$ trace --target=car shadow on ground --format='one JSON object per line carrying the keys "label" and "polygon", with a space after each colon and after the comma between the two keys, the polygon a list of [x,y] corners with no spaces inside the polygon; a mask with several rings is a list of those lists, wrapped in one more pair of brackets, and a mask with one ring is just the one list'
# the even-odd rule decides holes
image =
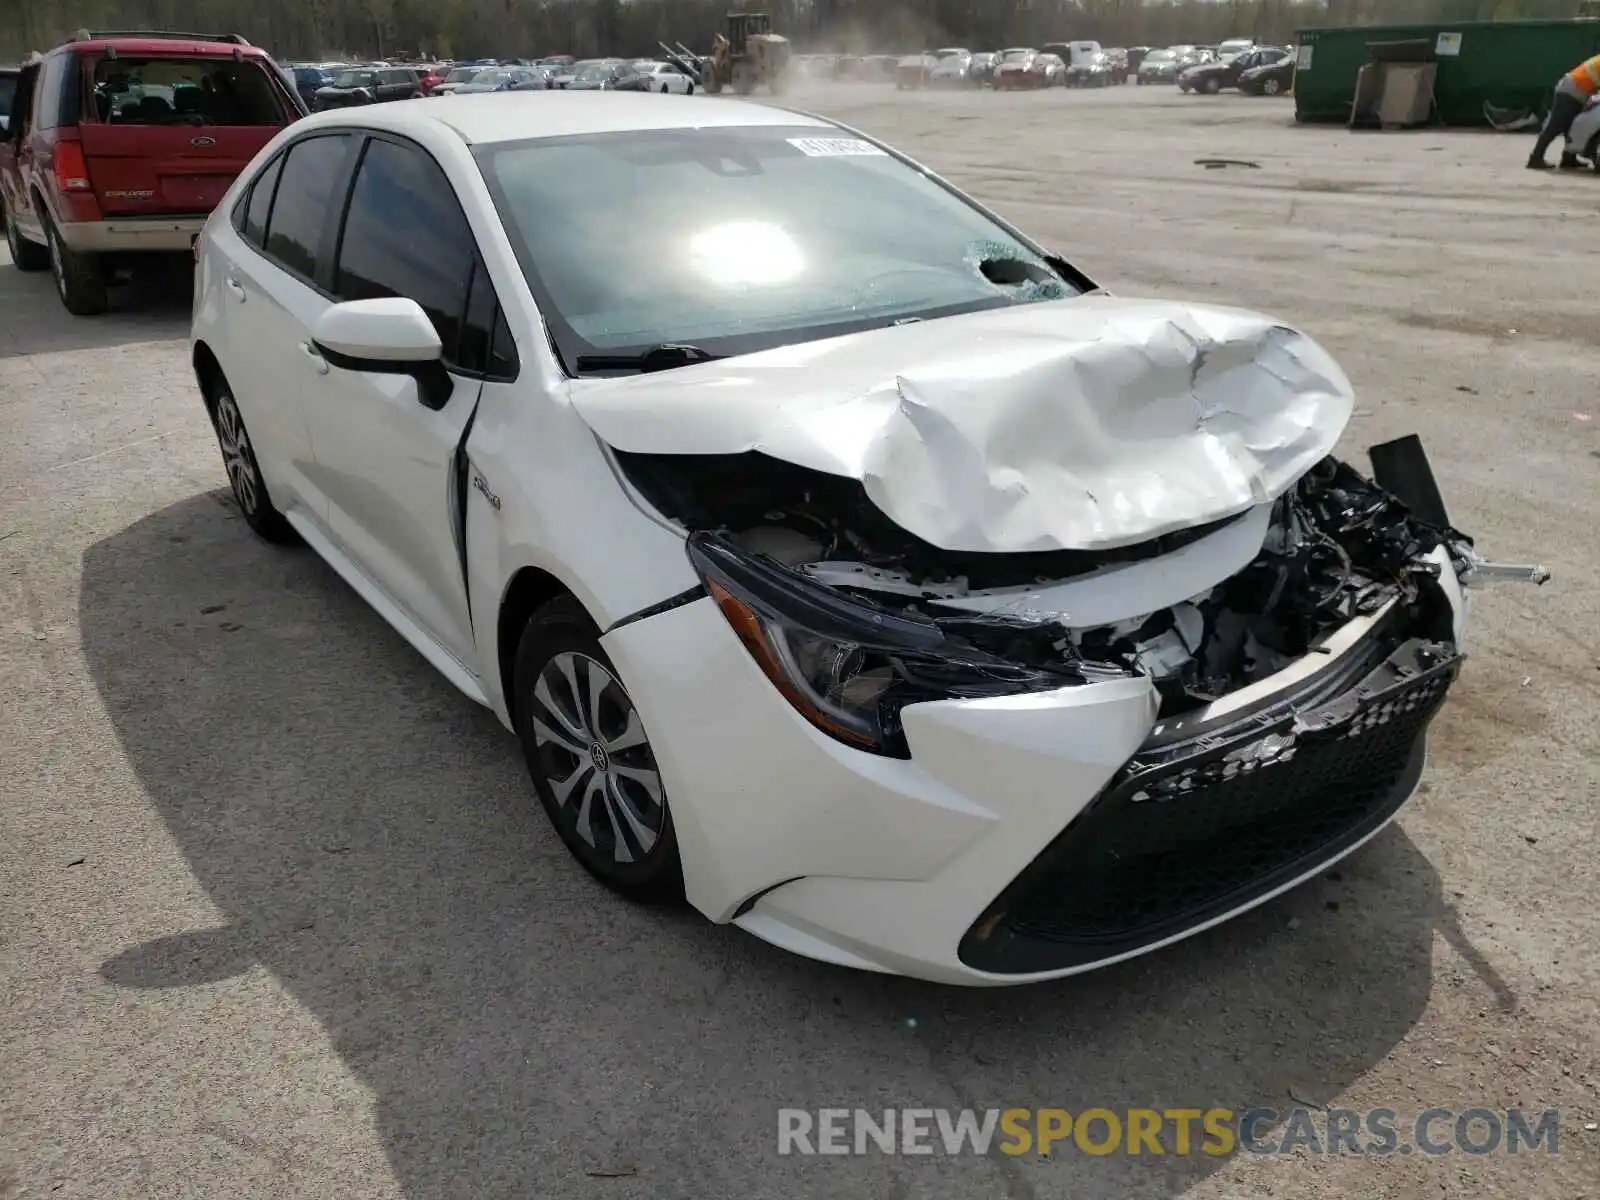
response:
{"label": "car shadow on ground", "polygon": [[688,913],[633,907],[601,890],[570,861],[534,804],[514,742],[490,715],[456,694],[309,551],[272,549],[253,538],[223,492],[177,503],[92,546],[84,556],[79,615],[86,661],[131,765],[196,877],[227,918],[223,928],[179,931],[120,953],[101,967],[113,985],[140,988],[200,987],[262,963],[322,1024],[350,1071],[372,1090],[379,1132],[407,1197],[583,1196],[1015,1196],[1177,1194],[1217,1167],[1213,1157],[1090,1157],[1058,1147],[1053,1158],[778,1157],[779,1107],[1281,1107],[1330,1099],[1388,1054],[1421,1014],[1430,989],[1433,930],[1448,918],[1435,871],[1401,831],[1392,828],[1339,870],[1227,926],[1140,960],[1060,984],[993,991],[945,988],[807,963]]}
{"label": "car shadow on ground", "polygon": [[161,257],[141,264],[134,279],[111,288],[111,310],[99,316],[81,317],[68,313],[59,299],[50,272],[23,273],[10,264],[0,241],[0,359],[81,350],[100,350],[122,345],[188,337],[191,316],[193,268],[182,256]]}

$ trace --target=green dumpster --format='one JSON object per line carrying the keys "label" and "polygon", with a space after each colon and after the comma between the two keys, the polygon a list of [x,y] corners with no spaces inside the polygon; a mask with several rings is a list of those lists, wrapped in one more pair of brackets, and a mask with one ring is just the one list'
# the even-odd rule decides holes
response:
{"label": "green dumpster", "polygon": [[1484,104],[1545,112],[1556,78],[1600,50],[1600,19],[1568,19],[1413,25],[1312,28],[1299,31],[1297,68],[1293,85],[1297,121],[1348,121],[1353,102],[1358,69],[1370,60],[1369,43],[1425,40],[1433,45],[1438,68],[1435,92],[1438,119],[1447,125],[1484,126]]}

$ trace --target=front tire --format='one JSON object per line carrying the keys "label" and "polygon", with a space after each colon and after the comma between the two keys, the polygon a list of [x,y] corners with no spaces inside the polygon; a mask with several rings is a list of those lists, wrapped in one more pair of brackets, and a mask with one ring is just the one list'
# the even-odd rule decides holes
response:
{"label": "front tire", "polygon": [[50,254],[47,246],[41,246],[24,238],[9,208],[0,199],[0,211],[3,211],[6,238],[11,258],[17,269],[24,272],[39,272],[50,267]]}
{"label": "front tire", "polygon": [[1275,96],[1280,93],[1282,86],[1279,80],[1270,78],[1262,83],[1261,88],[1261,93],[1268,96]]}
{"label": "front tire", "polygon": [[1220,81],[1214,78],[1207,78],[1200,87],[1205,94],[1212,95],[1218,94],[1221,89]]}
{"label": "front tire", "polygon": [[108,288],[98,258],[94,255],[75,252],[63,242],[54,224],[47,216],[45,220],[49,259],[58,294],[69,312],[78,316],[92,316],[104,314],[109,306]]}
{"label": "front tire", "polygon": [[274,544],[291,544],[298,540],[297,534],[284,516],[273,504],[236,400],[225,382],[216,382],[208,391],[213,423],[234,499],[248,525],[261,538]]}
{"label": "front tire", "polygon": [[600,642],[596,628],[576,600],[562,596],[533,613],[517,646],[513,679],[513,718],[534,787],[556,832],[580,865],[606,886],[630,899],[645,901],[674,901],[683,897],[682,867],[664,785],[639,714]]}

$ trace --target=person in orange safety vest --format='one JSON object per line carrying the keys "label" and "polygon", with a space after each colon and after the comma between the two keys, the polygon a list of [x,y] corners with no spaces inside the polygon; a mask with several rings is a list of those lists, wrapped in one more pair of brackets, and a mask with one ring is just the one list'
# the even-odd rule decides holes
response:
{"label": "person in orange safety vest", "polygon": [[[1549,112],[1527,164],[1528,168],[1539,170],[1550,168],[1544,156],[1552,142],[1567,135],[1574,121],[1583,111],[1590,98],[1600,92],[1600,54],[1596,54],[1562,76],[1555,85]],[[1561,156],[1559,166],[1563,169],[1578,169],[1582,165],[1569,147]]]}

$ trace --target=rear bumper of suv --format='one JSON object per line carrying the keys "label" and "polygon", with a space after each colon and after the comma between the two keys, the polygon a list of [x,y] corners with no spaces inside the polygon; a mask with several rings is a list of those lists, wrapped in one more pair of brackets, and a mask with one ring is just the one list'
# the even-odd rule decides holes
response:
{"label": "rear bumper of suv", "polygon": [[206,222],[206,215],[168,218],[142,217],[110,218],[96,222],[63,222],[57,227],[62,241],[75,252],[94,254],[152,252],[186,253]]}

